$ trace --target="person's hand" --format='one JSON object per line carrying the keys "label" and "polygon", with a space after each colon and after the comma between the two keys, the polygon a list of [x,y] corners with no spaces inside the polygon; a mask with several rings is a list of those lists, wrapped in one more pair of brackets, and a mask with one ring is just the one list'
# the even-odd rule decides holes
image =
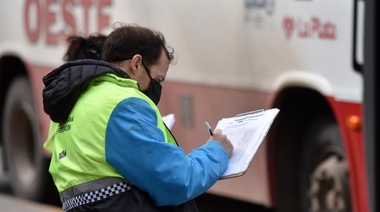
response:
{"label": "person's hand", "polygon": [[215,129],[212,136],[210,137],[209,141],[212,140],[214,140],[220,143],[226,151],[229,156],[230,158],[231,156],[234,148],[231,142],[227,137],[225,134],[224,135],[220,129]]}

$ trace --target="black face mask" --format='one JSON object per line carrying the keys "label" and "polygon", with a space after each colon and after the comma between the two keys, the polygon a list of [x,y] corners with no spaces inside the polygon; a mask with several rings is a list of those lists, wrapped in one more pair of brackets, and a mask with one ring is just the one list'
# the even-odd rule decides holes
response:
{"label": "black face mask", "polygon": [[150,85],[148,89],[142,91],[145,95],[149,97],[157,106],[160,100],[162,87],[160,82],[157,80],[152,78],[150,74],[150,70],[146,67],[144,63],[142,63],[147,73],[151,80]]}
{"label": "black face mask", "polygon": [[151,78],[151,82],[149,88],[145,90],[141,91],[146,95],[147,95],[157,106],[160,100],[162,87],[160,82],[156,80]]}

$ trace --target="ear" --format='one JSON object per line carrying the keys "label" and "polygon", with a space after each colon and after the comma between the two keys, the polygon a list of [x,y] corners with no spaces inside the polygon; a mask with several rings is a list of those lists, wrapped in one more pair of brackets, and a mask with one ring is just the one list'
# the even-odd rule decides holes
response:
{"label": "ear", "polygon": [[135,75],[136,73],[136,72],[140,67],[142,64],[142,56],[139,54],[137,54],[133,56],[131,60],[130,67],[130,68]]}

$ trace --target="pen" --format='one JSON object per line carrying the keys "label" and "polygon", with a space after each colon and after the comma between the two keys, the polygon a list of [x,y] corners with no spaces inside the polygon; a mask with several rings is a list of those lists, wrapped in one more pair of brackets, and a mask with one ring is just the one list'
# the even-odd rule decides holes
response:
{"label": "pen", "polygon": [[213,135],[213,133],[211,127],[208,122],[205,122],[206,126],[206,128],[209,132],[212,137]]}

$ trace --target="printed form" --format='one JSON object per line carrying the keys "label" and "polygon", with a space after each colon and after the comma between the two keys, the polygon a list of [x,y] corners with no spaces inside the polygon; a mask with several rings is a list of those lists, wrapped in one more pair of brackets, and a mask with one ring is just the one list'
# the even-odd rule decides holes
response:
{"label": "printed form", "polygon": [[260,145],[264,139],[273,122],[279,111],[280,110],[276,108],[266,110],[259,110],[237,115],[237,116],[229,118],[224,118],[219,121],[216,128],[221,129],[227,136],[231,141],[234,146],[234,150],[232,155],[229,160],[229,163],[227,169],[223,175],[221,179],[236,177],[243,175],[247,170],[250,164]]}

